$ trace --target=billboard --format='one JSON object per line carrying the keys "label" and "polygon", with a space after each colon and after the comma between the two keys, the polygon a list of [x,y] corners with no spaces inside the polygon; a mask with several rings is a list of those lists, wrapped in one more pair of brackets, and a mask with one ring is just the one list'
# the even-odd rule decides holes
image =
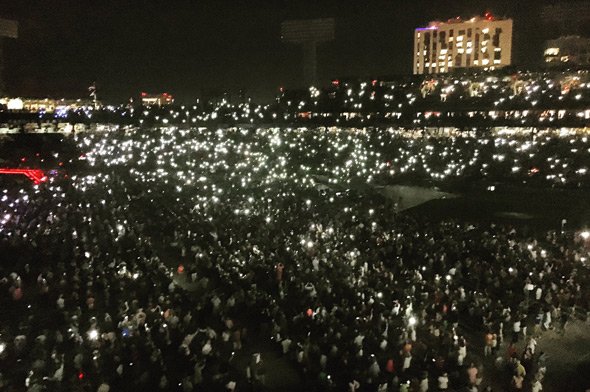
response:
{"label": "billboard", "polygon": [[16,21],[4,19],[0,18],[0,37],[17,38],[18,38],[18,24]]}
{"label": "billboard", "polygon": [[286,42],[299,43],[312,42],[329,41],[334,39],[335,31],[335,22],[334,18],[324,18],[322,19],[298,20],[291,20],[283,22],[281,26],[281,34],[282,40]]}

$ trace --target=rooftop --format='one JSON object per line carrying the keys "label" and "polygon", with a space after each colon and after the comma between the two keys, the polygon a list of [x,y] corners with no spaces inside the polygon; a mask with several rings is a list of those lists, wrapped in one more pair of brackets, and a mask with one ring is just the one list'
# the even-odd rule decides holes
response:
{"label": "rooftop", "polygon": [[510,20],[507,18],[499,18],[495,16],[490,12],[486,12],[483,16],[475,16],[469,19],[463,19],[458,16],[455,18],[448,19],[446,22],[442,21],[433,21],[429,22],[428,26],[424,27],[420,27],[415,29],[416,31],[433,30],[439,29],[441,26],[449,24],[473,23],[485,21],[491,21]]}

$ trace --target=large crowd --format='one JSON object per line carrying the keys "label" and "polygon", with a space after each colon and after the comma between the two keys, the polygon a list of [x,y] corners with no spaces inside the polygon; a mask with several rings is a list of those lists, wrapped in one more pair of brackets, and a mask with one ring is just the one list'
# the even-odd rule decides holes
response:
{"label": "large crowd", "polygon": [[142,101],[142,97],[120,104],[85,101],[55,101],[51,104],[38,102],[27,104],[24,112],[9,110],[0,101],[0,132],[19,127],[24,131],[33,131],[36,122],[47,123],[37,128],[51,127],[53,122],[72,123],[94,123],[98,122],[147,126],[226,126],[250,124],[286,126],[290,124],[309,125],[351,126],[444,127],[522,127],[585,128],[590,118],[590,70],[574,68],[570,69],[547,69],[534,71],[508,68],[492,71],[470,71],[454,73],[419,75],[386,79],[366,79],[360,78],[336,79],[326,86],[314,86],[304,89],[278,89],[275,99],[256,102],[241,93],[232,97],[230,92],[204,96],[184,104],[156,105]]}
{"label": "large crowd", "polygon": [[[8,186],[0,197],[0,385],[2,391],[126,391],[130,390],[197,391],[265,390],[274,373],[266,360],[272,351],[297,369],[301,390],[367,391],[522,390],[539,392],[551,371],[537,345],[547,329],[565,330],[570,321],[587,322],[590,297],[587,265],[589,232],[552,232],[530,234],[519,227],[478,222],[436,221],[399,212],[398,201],[386,198],[372,185],[403,171],[427,172],[424,157],[435,156],[439,165],[428,169],[462,175],[458,144],[478,160],[480,146],[490,143],[518,154],[554,145],[553,140],[529,140],[411,139],[349,131],[254,129],[140,129],[76,136],[80,156],[68,157],[84,164],[41,185]],[[583,159],[565,160],[557,155],[546,164],[567,162],[577,182],[586,179]],[[565,147],[587,150],[586,140],[565,140]],[[526,179],[531,169],[520,163]]]}

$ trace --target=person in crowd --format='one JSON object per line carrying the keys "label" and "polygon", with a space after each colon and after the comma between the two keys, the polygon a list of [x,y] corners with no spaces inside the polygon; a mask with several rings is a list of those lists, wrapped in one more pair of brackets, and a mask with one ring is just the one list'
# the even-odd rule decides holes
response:
{"label": "person in crowd", "polygon": [[[266,353],[258,351],[261,343],[295,368],[309,390],[415,390],[479,388],[491,362],[490,354],[501,353],[502,384],[519,389],[546,373],[546,361],[537,345],[538,335],[527,328],[538,322],[544,331],[555,325],[562,330],[575,316],[573,308],[588,309],[590,276],[578,267],[587,250],[573,233],[550,231],[533,235],[512,225],[451,220],[436,221],[403,213],[392,214],[392,202],[378,192],[321,188],[307,173],[306,165],[315,162],[313,156],[287,157],[288,147],[278,147],[271,133],[257,139],[258,146],[245,142],[239,131],[178,136],[164,130],[155,135],[114,133],[92,139],[95,146],[85,156],[93,163],[76,175],[23,191],[11,189],[3,193],[0,238],[0,303],[2,307],[0,339],[0,385],[7,390],[31,389],[124,391],[155,387],[165,391],[265,389],[275,377]],[[301,143],[320,143],[312,134],[288,135]],[[486,332],[483,364],[476,357],[481,354],[482,330]],[[522,291],[525,279],[536,289]],[[330,136],[344,143],[348,135]],[[516,347],[525,335],[525,350]],[[508,339],[502,341],[505,326]]]}

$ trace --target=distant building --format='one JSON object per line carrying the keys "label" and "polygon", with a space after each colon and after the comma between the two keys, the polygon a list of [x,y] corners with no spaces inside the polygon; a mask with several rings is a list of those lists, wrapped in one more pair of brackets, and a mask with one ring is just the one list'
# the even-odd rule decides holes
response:
{"label": "distant building", "polygon": [[75,110],[85,108],[94,108],[94,102],[90,100],[74,99],[28,98],[0,98],[0,105],[4,105],[8,111],[22,111],[34,113],[43,112],[49,113],[60,112],[64,112],[70,110]]}
{"label": "distant building", "polygon": [[590,65],[590,38],[586,38],[578,36],[566,36],[547,41],[545,46],[544,57],[545,62],[549,65],[567,64],[580,65]]}
{"label": "distant building", "polygon": [[143,106],[162,106],[174,104],[174,100],[173,96],[167,93],[155,94],[149,94],[145,92],[141,92],[141,101]]}
{"label": "distant building", "polygon": [[415,29],[414,41],[413,74],[425,74],[444,73],[459,68],[486,68],[491,69],[503,67],[511,64],[512,38],[513,21],[509,19],[497,19],[487,12],[484,17],[475,17],[465,21],[459,18],[448,20],[447,22],[433,21],[426,27]]}

